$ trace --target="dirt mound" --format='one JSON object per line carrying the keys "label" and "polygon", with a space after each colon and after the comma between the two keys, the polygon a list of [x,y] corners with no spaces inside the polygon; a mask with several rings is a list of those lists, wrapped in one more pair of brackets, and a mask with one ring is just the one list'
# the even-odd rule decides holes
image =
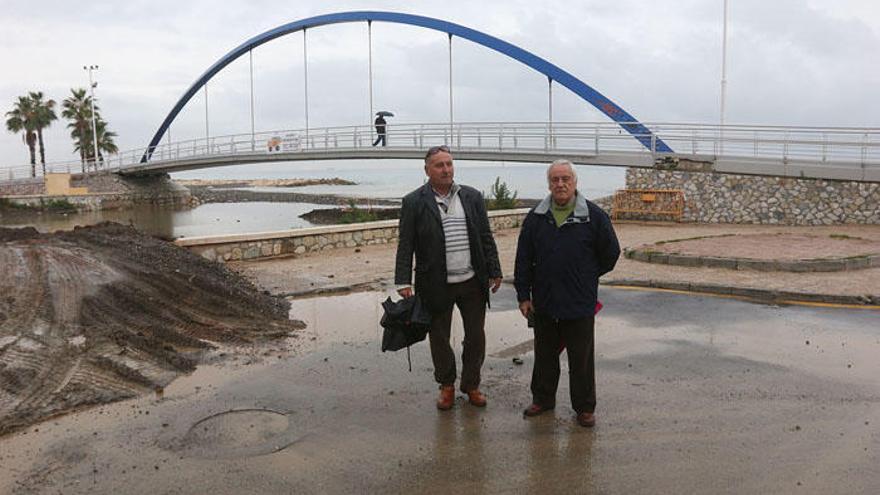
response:
{"label": "dirt mound", "polygon": [[170,243],[141,234],[132,228],[107,223],[54,234],[40,234],[32,229],[0,229],[0,332],[0,434],[78,407],[130,397],[165,386],[178,375],[192,370],[205,351],[223,344],[247,344],[288,335],[302,324],[288,320],[289,303],[262,292],[242,277]]}
{"label": "dirt mound", "polygon": [[22,228],[14,228],[10,229],[4,228],[0,228],[0,242],[4,242],[34,238],[39,236],[39,232],[33,227],[24,227]]}

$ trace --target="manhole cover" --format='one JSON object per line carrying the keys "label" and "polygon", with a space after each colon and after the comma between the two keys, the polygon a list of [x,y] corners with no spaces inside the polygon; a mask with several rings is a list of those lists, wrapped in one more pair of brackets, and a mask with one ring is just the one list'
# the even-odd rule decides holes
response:
{"label": "manhole cover", "polygon": [[286,414],[266,409],[243,409],[228,411],[211,415],[200,420],[193,425],[182,439],[181,445],[183,452],[193,457],[214,458],[225,458],[248,457],[272,453],[286,448],[301,437],[292,431],[291,425]]}

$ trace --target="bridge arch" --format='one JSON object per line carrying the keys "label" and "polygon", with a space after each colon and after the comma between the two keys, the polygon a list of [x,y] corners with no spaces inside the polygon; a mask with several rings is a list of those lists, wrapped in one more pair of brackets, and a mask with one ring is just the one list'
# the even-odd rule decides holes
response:
{"label": "bridge arch", "polygon": [[377,11],[351,11],[311,17],[279,26],[249,39],[222,57],[204,72],[184,93],[166,117],[152,138],[141,160],[147,162],[172,122],[190,99],[216,74],[231,63],[254,48],[284,35],[319,26],[334,24],[367,21],[377,21],[411,25],[439,31],[471,41],[503,54],[539,72],[570,90],[616,122],[647,148],[660,152],[672,152],[671,148],[625,110],[593,88],[563,69],[532,53],[493,36],[458,24],[429,17],[401,13]]}

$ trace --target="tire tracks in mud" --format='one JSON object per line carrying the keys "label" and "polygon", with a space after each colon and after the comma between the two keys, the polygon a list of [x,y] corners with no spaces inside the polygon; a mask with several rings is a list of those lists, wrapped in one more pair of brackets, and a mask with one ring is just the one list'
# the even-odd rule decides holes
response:
{"label": "tire tracks in mud", "polygon": [[242,277],[167,242],[142,235],[133,229],[113,223],[44,235],[32,229],[0,229],[0,298],[0,435],[80,407],[132,397],[161,388],[181,374],[192,371],[208,350],[224,345],[248,345],[292,334],[302,324],[288,319],[288,303],[263,293]]}

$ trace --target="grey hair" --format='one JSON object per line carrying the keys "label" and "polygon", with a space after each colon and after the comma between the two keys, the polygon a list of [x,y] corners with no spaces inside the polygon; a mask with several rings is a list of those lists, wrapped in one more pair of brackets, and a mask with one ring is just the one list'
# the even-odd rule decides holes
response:
{"label": "grey hair", "polygon": [[551,171],[554,166],[564,166],[568,168],[572,174],[575,183],[577,183],[577,173],[573,166],[573,164],[570,160],[564,159],[557,159],[551,163],[547,170],[547,179],[549,184],[550,179],[550,175]]}

